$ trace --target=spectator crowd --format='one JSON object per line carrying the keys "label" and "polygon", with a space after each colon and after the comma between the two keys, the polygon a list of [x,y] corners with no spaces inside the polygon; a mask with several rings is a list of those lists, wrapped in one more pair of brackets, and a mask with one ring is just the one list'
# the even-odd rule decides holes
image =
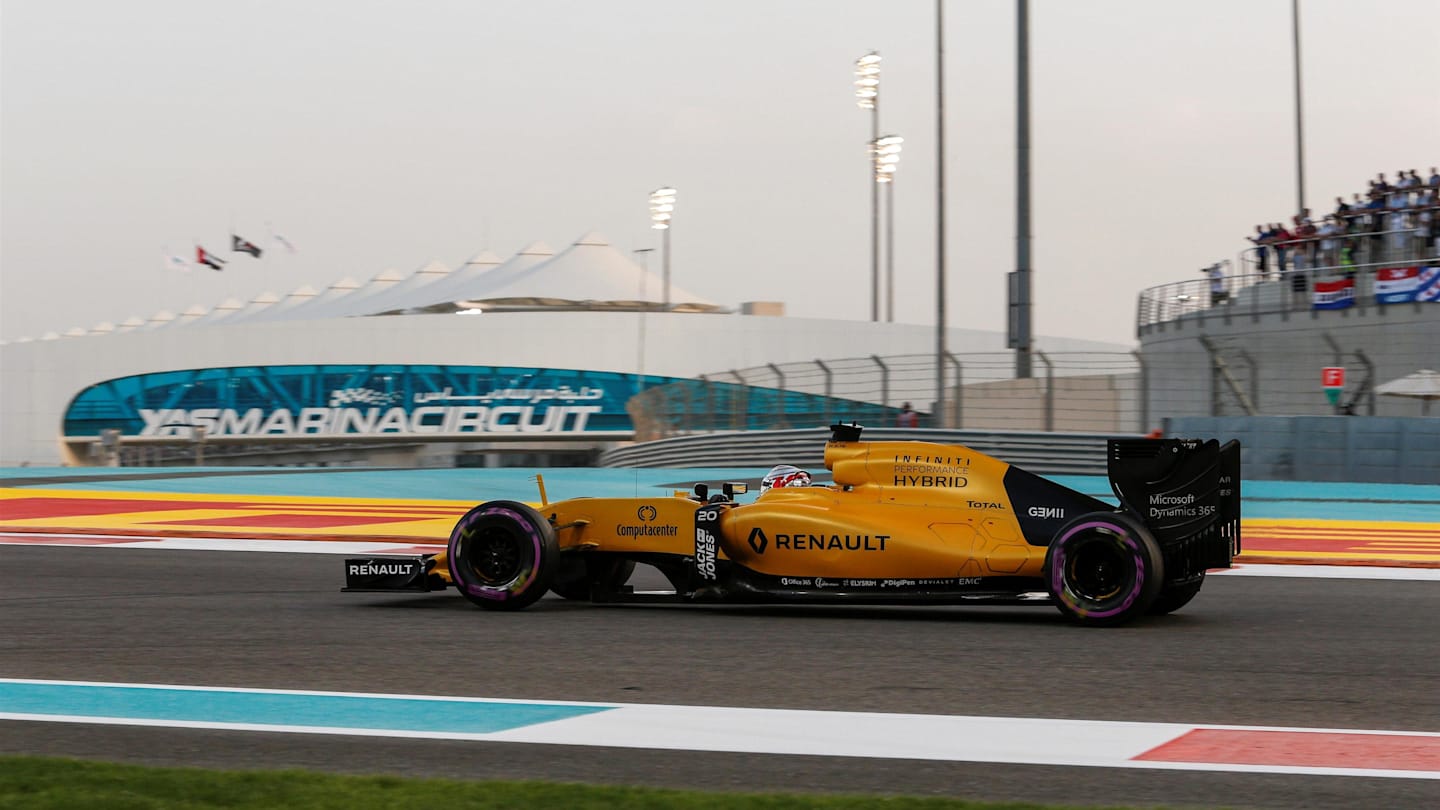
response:
{"label": "spectator crowd", "polygon": [[1440,247],[1440,171],[1434,166],[1423,180],[1416,170],[1398,171],[1392,184],[1383,172],[1369,182],[1368,194],[1355,193],[1350,201],[1337,196],[1335,210],[1316,223],[1307,207],[1292,217],[1291,223],[1258,224],[1249,239],[1254,245],[1255,269],[1265,279],[1272,273],[1290,277],[1303,291],[1307,270],[1330,267],[1341,273],[1352,272],[1356,264],[1409,260],[1438,255]]}

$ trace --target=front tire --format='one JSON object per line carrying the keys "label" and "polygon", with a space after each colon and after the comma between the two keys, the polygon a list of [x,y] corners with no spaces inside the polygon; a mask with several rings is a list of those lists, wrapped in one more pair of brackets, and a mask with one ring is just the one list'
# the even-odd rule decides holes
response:
{"label": "front tire", "polygon": [[483,608],[495,610],[519,610],[531,605],[547,592],[553,579],[560,555],[553,528],[538,512],[524,504],[506,501],[491,501],[474,508],[461,518],[452,531],[448,546],[448,562],[453,584],[467,600]]}
{"label": "front tire", "polygon": [[1147,528],[1137,520],[1123,513],[1089,513],[1070,521],[1057,534],[1048,551],[1045,566],[1047,587],[1061,613],[1074,622],[1092,626],[1112,626],[1126,623],[1146,613],[1159,596],[1164,583],[1163,557],[1158,545]]}

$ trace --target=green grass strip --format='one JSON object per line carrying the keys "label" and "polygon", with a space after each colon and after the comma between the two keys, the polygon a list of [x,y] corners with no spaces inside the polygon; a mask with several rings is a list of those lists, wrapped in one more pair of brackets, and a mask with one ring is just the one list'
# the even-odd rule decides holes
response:
{"label": "green grass strip", "polygon": [[353,776],[295,771],[220,771],[199,769],[148,767],[57,758],[0,756],[0,806],[9,810],[71,810],[75,808],[105,808],[109,810],[361,810],[511,810],[518,808],[564,808],[568,810],[588,810],[684,808],[688,810],[1060,810],[1056,806],[1025,803],[983,803],[941,798],[735,793],[713,793],[642,787],[597,786],[540,782],[465,781],[374,776]]}

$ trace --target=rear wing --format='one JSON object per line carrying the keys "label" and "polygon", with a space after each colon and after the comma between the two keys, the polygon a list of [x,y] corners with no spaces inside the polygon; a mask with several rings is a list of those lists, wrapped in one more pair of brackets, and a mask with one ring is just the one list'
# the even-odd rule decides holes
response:
{"label": "rear wing", "polygon": [[1231,557],[1240,553],[1241,470],[1239,441],[1230,441],[1222,446],[1217,440],[1173,439],[1111,439],[1108,444],[1108,476],[1122,508],[1144,522],[1162,546],[1205,538],[1204,547],[1211,549],[1203,562],[1208,567],[1228,567]]}

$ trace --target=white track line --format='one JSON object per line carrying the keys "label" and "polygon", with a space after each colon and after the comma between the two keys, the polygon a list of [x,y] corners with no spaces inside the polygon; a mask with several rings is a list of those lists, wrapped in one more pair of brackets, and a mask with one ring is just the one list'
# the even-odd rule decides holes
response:
{"label": "white track line", "polygon": [[[519,701],[450,697],[92,683],[0,679],[0,719],[28,721],[463,740],[691,751],[1122,768],[1254,772],[1440,780],[1440,733],[1378,730],[1228,726],[1035,718],[933,715],[644,704]],[[278,695],[288,707],[283,719],[273,707]],[[413,701],[396,720],[396,700]],[[562,707],[562,711],[535,712],[537,706]],[[295,723],[296,716],[313,718],[309,724]]]}
{"label": "white track line", "polygon": [[[260,538],[195,538],[66,533],[0,532],[0,545],[37,545],[67,547],[121,548],[129,549],[361,555],[410,554],[441,551],[444,547],[444,542],[427,543],[423,542],[408,543],[384,541],[276,540]],[[1209,574],[1219,576],[1240,576],[1407,581],[1440,581],[1440,568],[1425,568],[1292,564],[1239,564],[1233,569],[1215,569]]]}

